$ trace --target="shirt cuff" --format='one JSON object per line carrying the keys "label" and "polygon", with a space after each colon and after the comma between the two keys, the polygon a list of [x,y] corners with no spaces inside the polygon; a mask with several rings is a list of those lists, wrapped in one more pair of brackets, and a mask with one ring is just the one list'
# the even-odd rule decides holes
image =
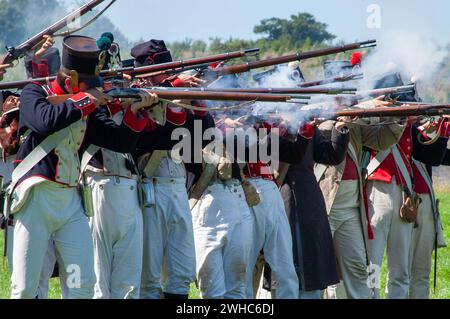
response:
{"label": "shirt cuff", "polygon": [[141,112],[136,115],[132,112],[130,108],[129,107],[125,113],[123,120],[123,123],[132,130],[136,132],[142,132],[146,127],[148,123],[149,119],[149,118],[148,114],[144,113]]}
{"label": "shirt cuff", "polygon": [[175,125],[180,126],[186,124],[187,114],[184,110],[180,112],[178,112],[174,110],[170,107],[167,107],[167,112],[166,117],[167,121]]}
{"label": "shirt cuff", "polygon": [[194,110],[194,114],[200,117],[205,117],[208,113],[208,111],[206,103],[203,101],[195,101],[193,105],[197,107],[203,108],[205,109],[204,111]]}
{"label": "shirt cuff", "polygon": [[314,135],[316,128],[316,126],[309,123],[307,123],[300,127],[299,131],[299,135],[307,139],[312,139]]}
{"label": "shirt cuff", "polygon": [[108,104],[107,106],[110,113],[111,117],[113,117],[123,109],[121,102],[118,100],[114,100],[114,101]]}
{"label": "shirt cuff", "polygon": [[177,77],[175,80],[171,81],[171,85],[174,87],[184,87],[184,82],[180,79]]}

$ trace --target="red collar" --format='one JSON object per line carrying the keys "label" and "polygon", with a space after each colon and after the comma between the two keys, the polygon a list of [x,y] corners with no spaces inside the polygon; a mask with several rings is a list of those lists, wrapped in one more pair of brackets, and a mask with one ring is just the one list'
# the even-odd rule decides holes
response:
{"label": "red collar", "polygon": [[57,81],[58,80],[53,80],[55,81],[51,82],[51,89],[54,94],[59,95],[63,95],[67,94],[60,86]]}

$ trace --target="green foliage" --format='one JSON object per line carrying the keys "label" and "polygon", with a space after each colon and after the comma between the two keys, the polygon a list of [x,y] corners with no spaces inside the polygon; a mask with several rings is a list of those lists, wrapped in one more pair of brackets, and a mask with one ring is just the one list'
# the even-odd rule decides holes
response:
{"label": "green foliage", "polygon": [[[70,12],[80,6],[80,1],[74,0],[0,0],[0,39],[0,48],[7,46],[17,46],[26,40],[64,17]],[[103,32],[113,32],[115,40],[121,47],[122,55],[123,59],[129,57],[129,53],[132,45],[128,40],[115,26],[107,17],[102,16],[89,26],[78,33],[78,34],[90,36],[97,39]],[[13,70],[9,70],[7,75],[5,81],[19,80],[24,78],[24,73]],[[98,12],[98,8],[82,17],[81,26],[89,20]],[[0,56],[5,53],[5,49],[0,49]]]}
{"label": "green foliage", "polygon": [[199,55],[208,55],[257,47],[261,49],[265,56],[282,55],[290,52],[294,52],[316,48],[323,46],[336,37],[327,31],[327,25],[317,21],[310,13],[298,13],[297,15],[293,15],[287,20],[285,19],[273,18],[262,20],[261,23],[254,28],[254,33],[264,35],[257,41],[234,38],[224,39],[217,37],[209,38],[209,45],[203,41],[194,41],[190,38],[183,41],[178,41],[168,44],[174,58],[178,58],[195,57]]}
{"label": "green foliage", "polygon": [[257,34],[261,34],[266,35],[265,41],[274,41],[283,39],[286,46],[290,49],[294,47],[302,46],[306,41],[310,41],[312,43],[322,43],[333,40],[337,37],[327,31],[327,24],[316,21],[315,17],[309,13],[299,13],[296,15],[291,15],[289,20],[276,18],[264,19],[259,25],[255,26],[254,31]]}

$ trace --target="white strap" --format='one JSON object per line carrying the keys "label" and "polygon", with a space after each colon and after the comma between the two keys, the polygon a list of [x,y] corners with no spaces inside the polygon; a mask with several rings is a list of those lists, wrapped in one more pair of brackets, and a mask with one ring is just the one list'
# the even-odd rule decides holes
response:
{"label": "white strap", "polygon": [[15,169],[12,174],[12,180],[11,185],[12,185],[11,189],[13,189],[19,180],[23,177],[36,165],[44,158],[53,150],[57,147],[59,143],[69,135],[69,128],[65,128],[49,136],[34,149],[26,157]]}
{"label": "white strap", "polygon": [[90,145],[86,150],[84,154],[83,155],[81,163],[81,167],[80,171],[82,175],[83,174],[87,166],[92,159],[95,155],[101,148],[97,146],[93,145]]}
{"label": "white strap", "polygon": [[323,164],[317,164],[314,169],[314,172],[317,182],[320,182],[325,173],[328,168],[328,166]]}
{"label": "white strap", "polygon": [[371,176],[380,166],[383,162],[389,155],[391,152],[391,150],[384,150],[386,151],[381,151],[377,153],[377,154],[370,162],[366,169],[366,174],[365,178],[367,178]]}
{"label": "white strap", "polygon": [[396,161],[397,166],[400,170],[400,172],[405,181],[407,185],[408,190],[412,193],[413,192],[413,188],[411,175],[409,170],[408,170],[402,157],[399,150],[398,149],[395,145],[392,149],[392,153],[394,157],[395,163]]}
{"label": "white strap", "polygon": [[[314,173],[317,181],[320,182],[320,181],[324,175],[329,166],[321,164],[318,164],[315,166]],[[348,146],[348,152],[350,156],[354,162],[357,167],[358,167],[358,162],[355,149],[351,143],[349,143]],[[359,169],[358,172],[359,174]]]}

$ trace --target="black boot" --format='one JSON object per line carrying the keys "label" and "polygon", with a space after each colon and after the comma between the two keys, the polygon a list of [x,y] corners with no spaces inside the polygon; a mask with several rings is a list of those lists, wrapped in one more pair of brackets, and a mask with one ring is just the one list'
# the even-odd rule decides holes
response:
{"label": "black boot", "polygon": [[164,293],[165,299],[182,300],[186,300],[188,299],[188,295],[182,295],[174,294]]}

